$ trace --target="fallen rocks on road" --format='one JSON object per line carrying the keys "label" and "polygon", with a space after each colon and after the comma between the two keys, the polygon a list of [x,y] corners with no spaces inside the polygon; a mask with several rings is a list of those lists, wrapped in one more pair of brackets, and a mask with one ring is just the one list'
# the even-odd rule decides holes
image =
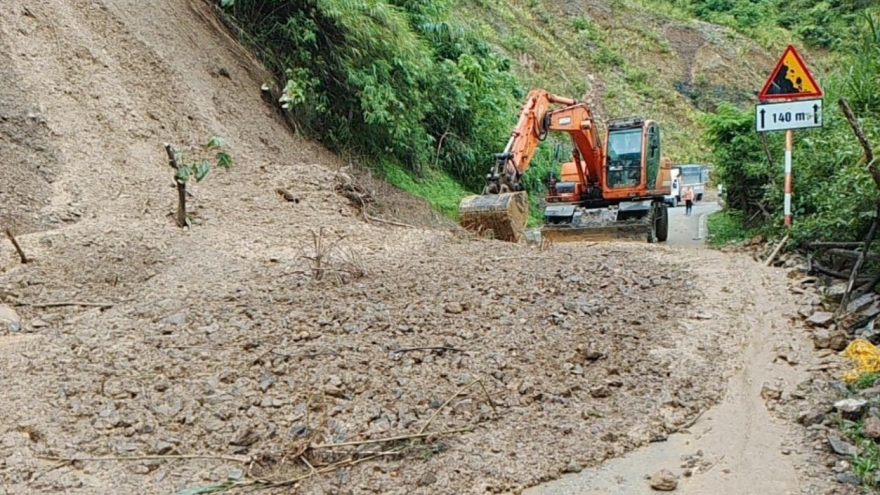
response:
{"label": "fallen rocks on road", "polygon": [[846,332],[842,330],[836,330],[831,332],[831,337],[829,343],[829,348],[835,351],[843,351],[846,347],[848,343],[848,336]]}
{"label": "fallen rocks on road", "polygon": [[863,433],[866,437],[874,439],[880,439],[880,418],[873,417],[869,417],[865,419],[863,427]]}
{"label": "fallen rocks on road", "polygon": [[814,346],[817,350],[826,349],[831,349],[837,351],[841,351],[846,348],[848,341],[848,336],[844,330],[836,330],[816,329],[813,334],[813,342]]}
{"label": "fallen rocks on road", "polygon": [[860,338],[868,341],[875,345],[880,344],[880,328],[875,328],[874,320],[872,320],[863,328],[858,330],[854,334],[855,338]]}
{"label": "fallen rocks on road", "polygon": [[652,489],[660,491],[672,491],[676,489],[678,484],[678,479],[672,472],[667,469],[664,469],[656,473],[651,479],[650,484]]}
{"label": "fallen rocks on road", "polygon": [[846,472],[844,473],[840,473],[837,475],[837,479],[840,483],[845,484],[856,486],[861,484],[860,478],[856,475],[850,472]]}
{"label": "fallen rocks on road", "polygon": [[812,314],[806,321],[807,324],[813,327],[826,327],[830,325],[833,321],[834,317],[833,313],[829,312],[821,311],[817,311]]}
{"label": "fallen rocks on road", "polygon": [[836,437],[829,437],[828,440],[832,450],[838,455],[847,456],[851,457],[856,455],[860,452],[857,447]]}
{"label": "fallen rocks on road", "polygon": [[778,388],[770,384],[766,383],[762,385],[761,396],[764,400],[779,400],[782,395],[782,391]]}
{"label": "fallen rocks on road", "polygon": [[[32,361],[45,370],[38,381],[25,379],[9,384],[5,396],[39,396],[33,409],[48,412],[50,399],[63,414],[57,423],[38,415],[47,427],[44,435],[69,444],[59,455],[106,455],[125,446],[125,455],[172,455],[211,451],[252,457],[314,434],[331,443],[414,434],[430,422],[430,430],[447,431],[484,423],[486,427],[449,438],[423,469],[409,469],[410,457],[388,459],[387,470],[401,473],[393,478],[365,463],[347,474],[350,486],[371,485],[379,493],[469,493],[472,486],[485,484],[498,493],[532,486],[550,473],[570,472],[639,447],[718,399],[725,389],[723,369],[732,369],[736,354],[718,356],[707,340],[729,348],[738,338],[724,325],[701,325],[699,333],[668,323],[690,304],[700,304],[719,321],[729,316],[725,305],[686,285],[688,278],[642,246],[617,246],[609,256],[602,250],[555,246],[560,261],[575,253],[583,264],[553,268],[524,264],[508,267],[504,282],[496,280],[496,266],[485,266],[486,242],[412,237],[399,252],[422,252],[429,246],[427,257],[365,254],[364,264],[373,275],[355,282],[315,281],[304,260],[295,264],[250,262],[227,273],[225,264],[209,277],[187,278],[188,292],[213,295],[199,304],[183,308],[178,300],[156,296],[156,287],[120,286],[115,297],[126,300],[111,311],[62,309],[62,320],[42,318],[61,330]],[[178,477],[192,487],[203,475],[223,479],[229,476],[229,467],[189,463],[176,471],[136,481],[151,484],[145,495],[174,492],[171,479]],[[38,299],[40,292],[69,284],[68,271],[39,274],[44,283],[27,289],[22,298]],[[139,248],[143,245],[110,235],[69,257],[96,259],[104,243]],[[96,288],[84,283],[82,299],[107,300],[105,277],[91,274]],[[496,454],[527,449],[532,459],[499,457],[499,462],[481,463],[485,444]],[[584,293],[609,281],[613,283],[591,297],[571,312],[570,289]],[[493,245],[497,255],[526,256],[528,247]],[[651,278],[659,266],[671,275],[649,286],[628,281]],[[89,483],[104,483],[126,467],[112,467]],[[304,485],[303,492],[316,492],[315,480]],[[564,317],[557,327],[550,319],[553,312]],[[482,385],[455,393],[477,379]],[[288,475],[295,478],[304,469],[296,465]],[[524,444],[521,427],[525,423],[530,431]],[[277,460],[266,460],[265,469],[275,469]],[[14,468],[15,475],[27,479],[24,469]],[[28,322],[38,315],[21,311]],[[655,400],[666,392],[669,404]],[[626,276],[611,276],[625,267]],[[12,409],[12,415],[34,415]],[[103,396],[94,385],[103,382]],[[132,370],[149,370],[143,377]],[[175,284],[171,276],[161,284]],[[107,345],[102,353],[89,352]]]}
{"label": "fallen rocks on road", "polygon": [[874,302],[874,294],[865,294],[848,303],[846,310],[849,313],[857,312],[862,310],[866,308]]}
{"label": "fallen rocks on road", "polygon": [[839,401],[834,404],[835,409],[837,409],[845,419],[855,420],[862,416],[865,410],[867,404],[867,400],[857,399],[845,399]]}
{"label": "fallen rocks on road", "polygon": [[847,288],[847,283],[839,283],[828,287],[825,289],[824,293],[827,299],[833,302],[838,303],[840,302]]}
{"label": "fallen rocks on road", "polygon": [[593,387],[590,391],[591,396],[595,398],[606,398],[612,395],[611,391],[609,387],[604,385],[600,385],[602,386]]}
{"label": "fallen rocks on road", "polygon": [[21,330],[21,318],[16,311],[7,305],[3,304],[0,304],[0,328],[5,327],[6,330],[10,332],[17,332]]}
{"label": "fallen rocks on road", "polygon": [[798,416],[797,421],[804,426],[808,427],[813,425],[820,424],[825,420],[825,412],[818,410],[811,411],[805,411],[801,412]]}
{"label": "fallen rocks on road", "polygon": [[580,464],[573,460],[565,467],[564,472],[567,473],[577,473],[581,472],[583,468]]}

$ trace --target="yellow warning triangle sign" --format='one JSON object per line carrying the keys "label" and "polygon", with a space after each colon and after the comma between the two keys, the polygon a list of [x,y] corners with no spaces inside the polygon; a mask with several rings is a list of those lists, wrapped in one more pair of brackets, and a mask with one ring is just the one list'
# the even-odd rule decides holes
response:
{"label": "yellow warning triangle sign", "polygon": [[820,97],[824,94],[805,65],[803,60],[793,46],[789,45],[766,82],[758,97],[759,100]]}

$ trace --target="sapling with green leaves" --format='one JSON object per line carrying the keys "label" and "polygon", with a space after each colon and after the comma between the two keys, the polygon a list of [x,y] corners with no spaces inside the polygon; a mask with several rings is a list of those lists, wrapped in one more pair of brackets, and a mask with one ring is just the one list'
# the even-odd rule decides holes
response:
{"label": "sapling with green leaves", "polygon": [[[232,157],[222,149],[224,144],[222,138],[212,135],[206,143],[198,147],[192,147],[188,150],[175,150],[171,144],[165,143],[165,148],[169,159],[169,163],[175,172],[174,176],[178,195],[178,207],[176,217],[176,222],[179,227],[187,227],[186,208],[186,184],[193,178],[197,183],[205,178],[210,171],[212,158],[218,168],[229,169],[233,163]],[[188,158],[188,153],[194,153],[194,158]]]}

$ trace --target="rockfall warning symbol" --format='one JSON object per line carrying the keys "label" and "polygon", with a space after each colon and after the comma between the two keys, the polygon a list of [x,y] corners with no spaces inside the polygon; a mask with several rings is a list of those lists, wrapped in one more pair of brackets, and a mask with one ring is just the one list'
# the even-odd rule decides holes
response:
{"label": "rockfall warning symbol", "polygon": [[789,45],[765,84],[758,97],[759,100],[822,97],[822,91],[807,68],[803,60],[793,46]]}

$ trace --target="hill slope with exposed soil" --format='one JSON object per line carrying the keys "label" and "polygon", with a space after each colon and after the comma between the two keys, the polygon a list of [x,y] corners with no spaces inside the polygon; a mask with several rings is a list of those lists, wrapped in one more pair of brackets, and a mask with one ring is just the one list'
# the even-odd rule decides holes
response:
{"label": "hill slope with exposed soil", "polygon": [[770,52],[755,41],[728,28],[692,19],[683,13],[668,9],[660,2],[625,0],[610,2],[603,0],[523,0],[501,1],[462,2],[460,17],[475,27],[499,50],[512,59],[514,73],[530,87],[545,87],[552,92],[586,100],[600,120],[638,115],[658,120],[664,132],[664,151],[677,163],[708,160],[710,152],[697,137],[704,127],[698,117],[704,112],[712,112],[722,100],[742,104],[752,101],[780,54]]}

